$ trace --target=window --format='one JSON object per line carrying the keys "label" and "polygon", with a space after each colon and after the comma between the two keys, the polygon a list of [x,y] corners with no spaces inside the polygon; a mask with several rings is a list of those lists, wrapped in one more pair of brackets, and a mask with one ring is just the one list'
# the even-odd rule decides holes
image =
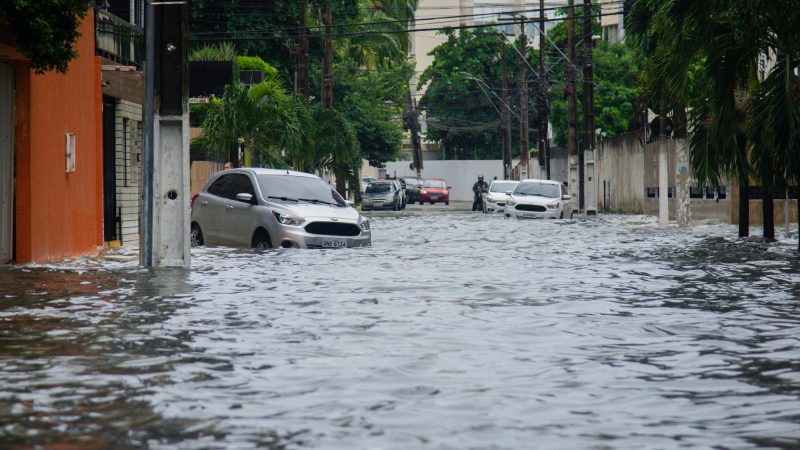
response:
{"label": "window", "polygon": [[255,196],[255,192],[251,181],[247,175],[241,174],[226,174],[217,179],[208,189],[208,192],[213,195],[229,199],[235,200],[238,193],[248,193]]}

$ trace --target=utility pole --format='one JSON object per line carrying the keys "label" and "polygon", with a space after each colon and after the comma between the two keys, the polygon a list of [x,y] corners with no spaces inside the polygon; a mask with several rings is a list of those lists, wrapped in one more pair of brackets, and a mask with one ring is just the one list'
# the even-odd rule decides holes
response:
{"label": "utility pole", "polygon": [[305,102],[307,102],[310,94],[309,89],[309,51],[308,32],[306,20],[307,0],[299,0],[299,43],[298,78],[298,90]]}
{"label": "utility pole", "polygon": [[504,179],[511,179],[512,160],[511,155],[511,120],[510,120],[508,83],[507,72],[506,49],[507,45],[504,39],[501,47],[502,69],[502,92],[504,107],[502,110],[502,122],[503,132],[502,136],[503,152]]}
{"label": "utility pole", "polygon": [[190,194],[189,177],[188,50],[188,6],[186,1],[159,2],[148,2],[146,6],[146,49],[144,123],[144,136],[142,186],[142,199],[143,203],[141,227],[140,264],[146,267],[190,267],[191,252],[189,230]]}
{"label": "utility pole", "polygon": [[526,75],[526,71],[527,37],[525,33],[525,16],[520,14],[520,65],[518,81],[519,87],[520,123],[520,155],[521,159],[520,163],[525,169],[526,173],[525,178],[531,178],[530,165],[530,159],[529,140],[528,135],[529,131],[528,116],[528,95]]}
{"label": "utility pole", "polygon": [[323,20],[325,28],[324,48],[323,69],[322,98],[322,108],[329,109],[333,107],[333,100],[332,95],[333,91],[332,68],[332,59],[333,55],[331,30],[332,20],[332,0],[325,0],[324,15]]}
{"label": "utility pole", "polygon": [[413,165],[417,176],[421,178],[421,172],[423,168],[423,163],[420,138],[419,133],[419,124],[418,117],[419,113],[415,104],[412,93],[411,85],[409,83],[409,89],[407,93],[407,104],[408,110],[407,115],[408,127],[410,131],[413,154],[412,155]]}
{"label": "utility pole", "polygon": [[544,0],[539,0],[539,74],[538,78],[539,82],[539,101],[538,106],[539,128],[539,155],[540,166],[545,168],[546,179],[550,179],[551,175],[550,170],[550,161],[548,137],[548,96],[549,86],[545,69],[544,44],[546,38],[544,30],[545,26],[544,5]]}
{"label": "utility pole", "polygon": [[586,189],[585,158],[586,152],[591,152],[594,147],[594,121],[593,72],[592,6],[592,0],[583,0],[583,67],[584,99],[583,103],[584,123],[584,150],[579,152],[579,187],[580,191],[579,200],[579,207],[582,211],[586,209]]}
{"label": "utility pole", "polygon": [[568,0],[568,19],[567,23],[568,31],[567,58],[567,93],[568,97],[567,102],[568,127],[567,142],[567,152],[570,163],[569,183],[570,193],[573,198],[579,193],[578,178],[579,170],[572,170],[573,161],[577,161],[578,157],[577,129],[576,78],[574,62],[575,62],[575,39],[574,16],[574,0]]}

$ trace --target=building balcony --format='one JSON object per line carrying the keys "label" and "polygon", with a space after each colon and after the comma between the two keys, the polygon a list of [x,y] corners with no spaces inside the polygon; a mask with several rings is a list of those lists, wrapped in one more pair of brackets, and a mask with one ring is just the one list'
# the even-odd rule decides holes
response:
{"label": "building balcony", "polygon": [[132,24],[107,11],[97,11],[95,22],[96,54],[121,65],[134,66],[141,70],[144,60],[144,30],[140,27]]}

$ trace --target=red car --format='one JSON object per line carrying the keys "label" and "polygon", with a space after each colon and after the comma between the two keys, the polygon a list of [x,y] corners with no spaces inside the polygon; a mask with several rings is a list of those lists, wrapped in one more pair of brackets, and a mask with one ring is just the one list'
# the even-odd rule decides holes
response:
{"label": "red car", "polygon": [[421,205],[428,201],[431,205],[437,202],[443,202],[447,205],[449,205],[449,187],[444,179],[426,179],[421,187],[419,195],[419,204]]}

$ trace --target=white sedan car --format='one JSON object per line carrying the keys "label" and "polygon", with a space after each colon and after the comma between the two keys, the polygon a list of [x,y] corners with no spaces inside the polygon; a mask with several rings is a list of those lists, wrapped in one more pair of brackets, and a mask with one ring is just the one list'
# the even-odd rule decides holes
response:
{"label": "white sedan car", "polygon": [[483,195],[483,211],[486,213],[497,212],[501,212],[504,210],[506,203],[510,196],[510,192],[514,191],[519,182],[514,180],[493,180],[489,185],[488,192]]}
{"label": "white sedan car", "polygon": [[512,193],[506,204],[505,211],[505,217],[530,218],[547,218],[556,219],[571,218],[573,213],[571,199],[567,192],[566,188],[561,182],[549,180],[527,179],[521,181]]}

